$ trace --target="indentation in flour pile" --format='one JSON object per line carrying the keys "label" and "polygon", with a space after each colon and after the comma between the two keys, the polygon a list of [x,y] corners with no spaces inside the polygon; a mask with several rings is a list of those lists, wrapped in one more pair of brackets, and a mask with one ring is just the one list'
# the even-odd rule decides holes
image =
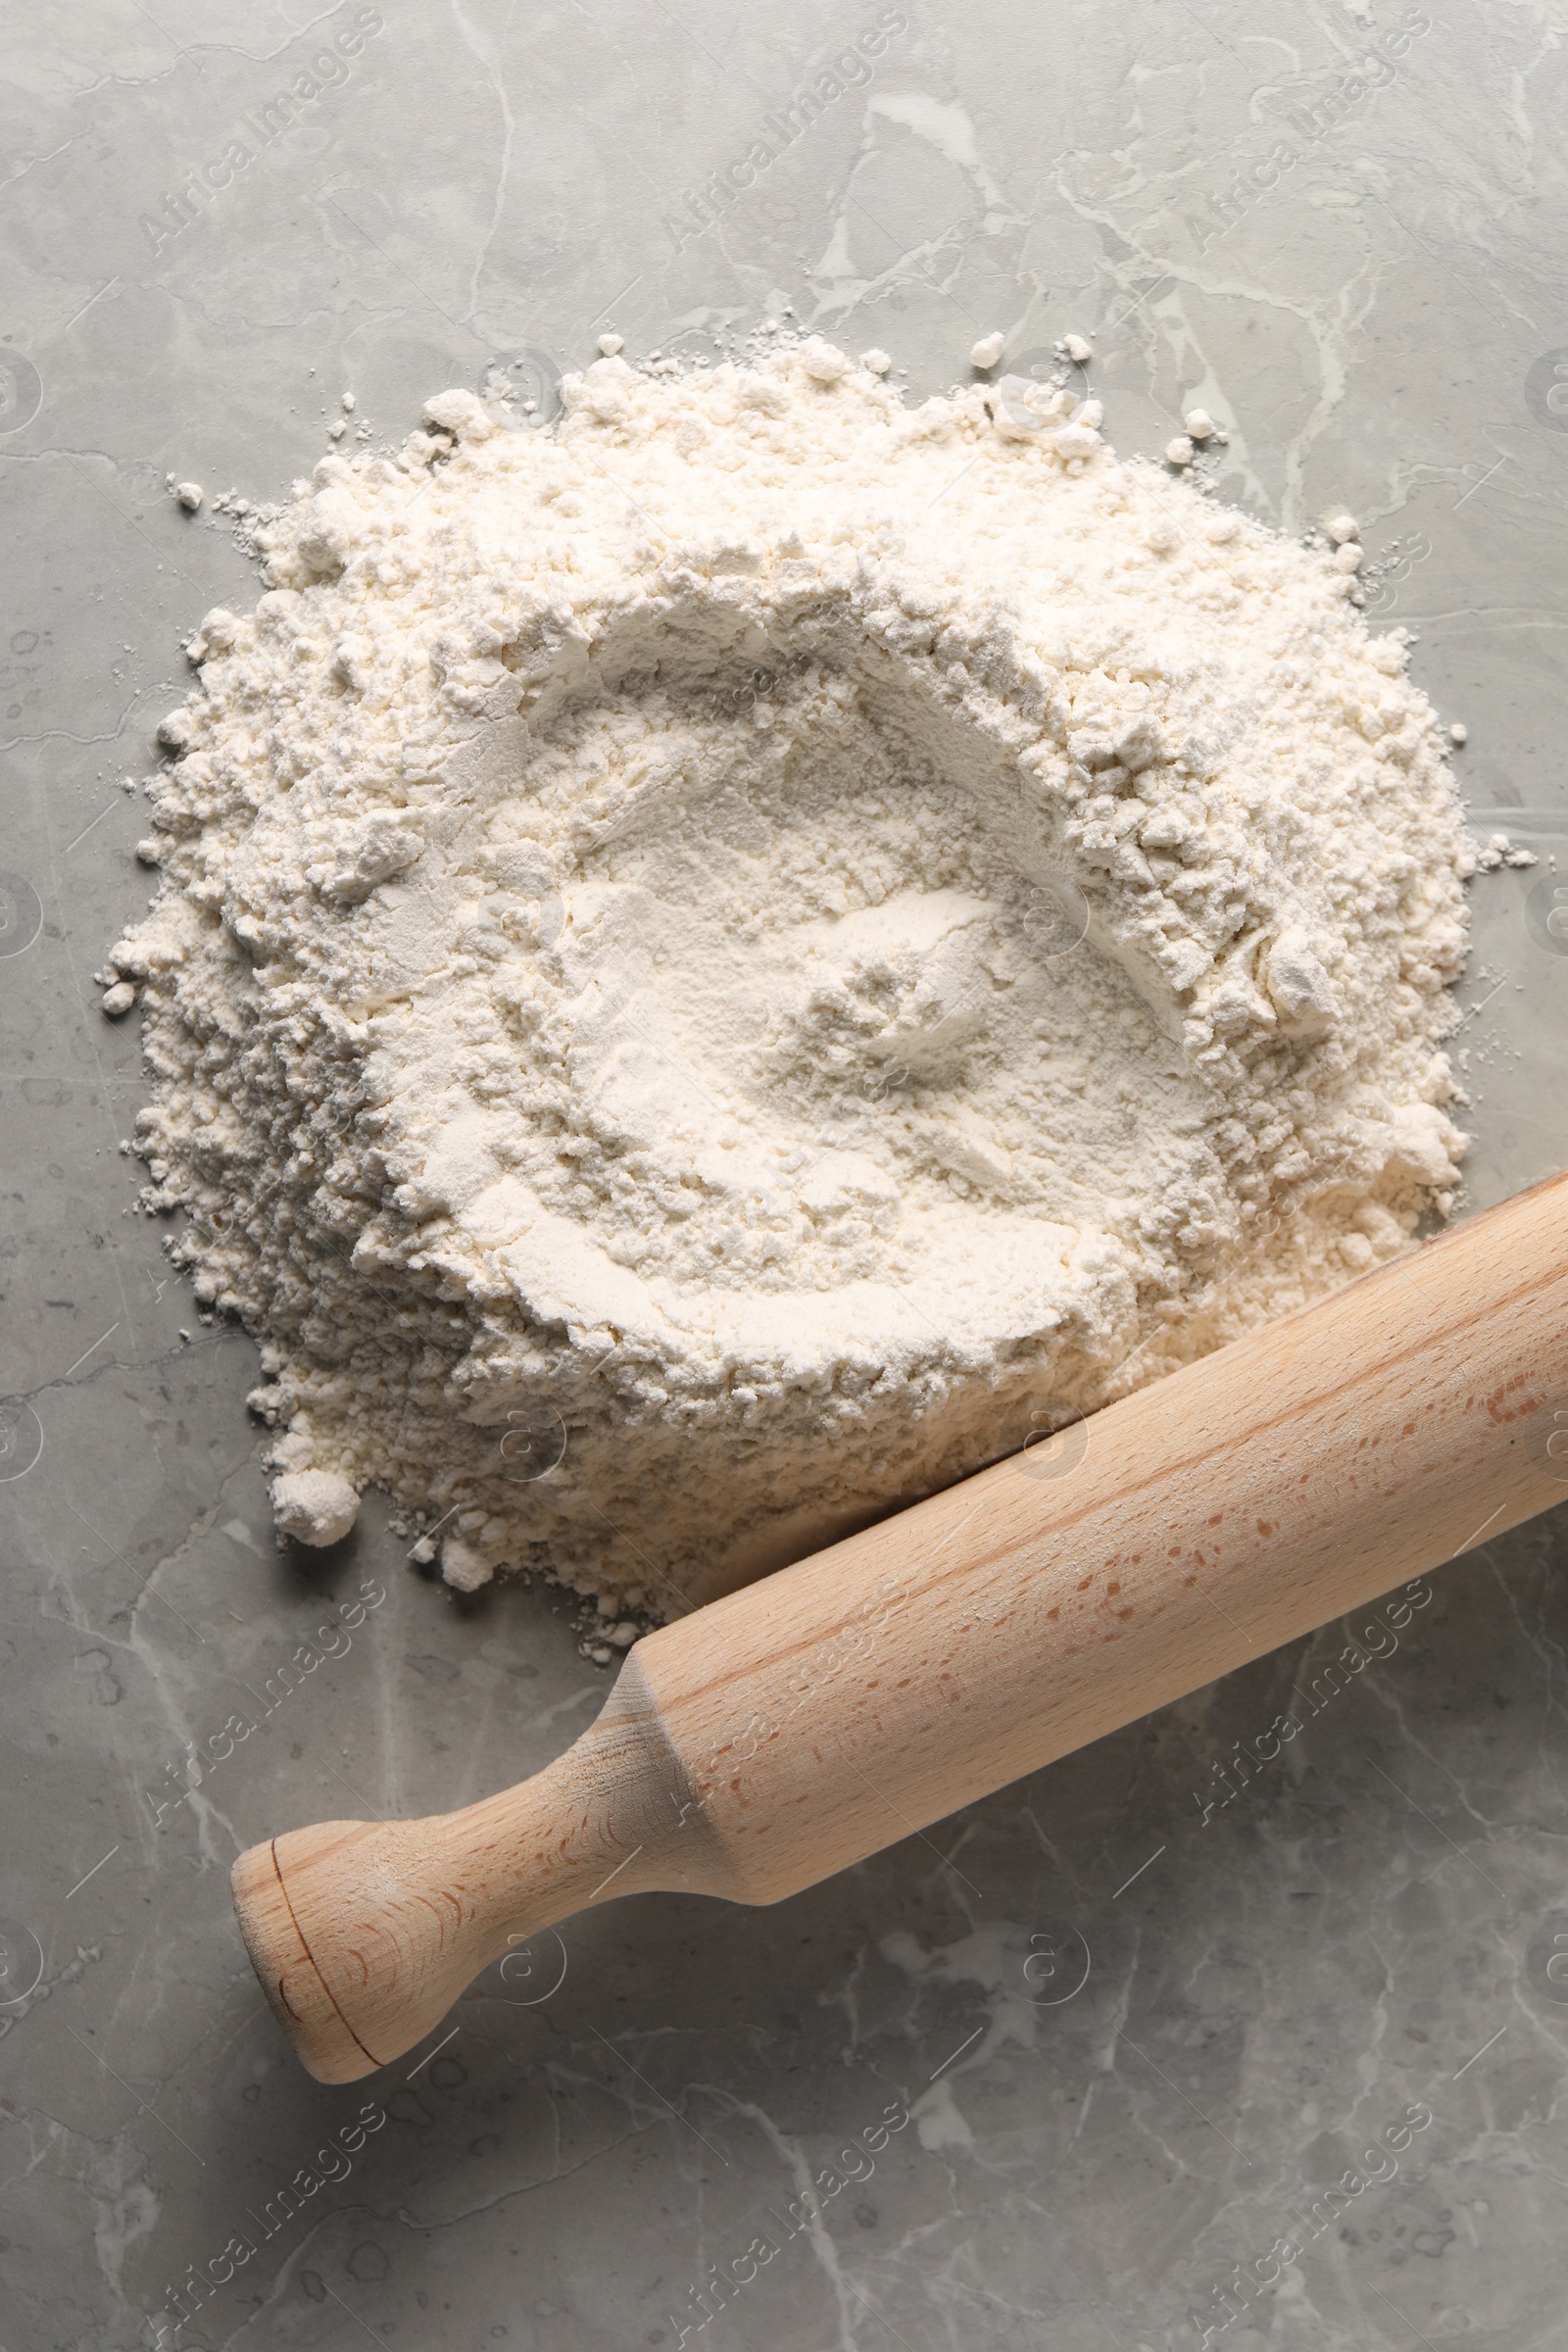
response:
{"label": "indentation in flour pile", "polygon": [[158,785],[160,900],[112,960],[142,987],[156,1100],[139,1123],[161,1203],[183,1202],[198,1290],[261,1337],[284,1524],[324,1541],[370,1480],[436,1521],[454,1584],[529,1564],[658,1612],[693,1603],[1025,1443],[1040,1403],[1087,1410],[1394,1251],[1454,1179],[1446,987],[1463,959],[1465,845],[1428,705],[1403,677],[1403,643],[1369,640],[1329,562],[1113,456],[1056,404],[1028,434],[977,390],[907,414],[875,374],[806,355],[667,381],[607,360],[567,382],[559,433],[514,437],[466,394],[442,394],[398,462],[326,460],[268,536],[269,589],[252,616],[204,623],[201,686],[169,728],[181,757]]}

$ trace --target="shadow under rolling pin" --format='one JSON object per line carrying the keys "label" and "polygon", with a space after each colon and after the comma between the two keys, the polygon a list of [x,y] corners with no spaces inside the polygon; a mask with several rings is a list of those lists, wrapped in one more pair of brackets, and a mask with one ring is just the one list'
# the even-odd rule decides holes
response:
{"label": "shadow under rolling pin", "polygon": [[1095,1415],[1085,1458],[1055,1482],[1022,1477],[1017,1456],[647,1637],[628,1658],[601,1717],[570,1748],[531,1780],[453,1814],[389,1824],[332,1821],[287,1832],[241,1854],[232,1873],[239,1922],[262,1986],[304,2064],[321,2081],[349,2082],[396,2059],[430,2032],[474,1976],[515,1942],[596,1900],[679,1888],[750,1903],[776,1902],[1003,1786],[1334,1618],[1568,1495],[1568,1177],[1556,1177]]}

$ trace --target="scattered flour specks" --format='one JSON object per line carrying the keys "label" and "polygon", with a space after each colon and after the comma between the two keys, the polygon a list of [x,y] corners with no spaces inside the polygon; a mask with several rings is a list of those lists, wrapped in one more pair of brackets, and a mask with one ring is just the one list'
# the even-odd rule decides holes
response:
{"label": "scattered flour specks", "polygon": [[242,1317],[262,1342],[280,1525],[308,1541],[335,1541],[374,1481],[431,1527],[454,1585],[527,1565],[653,1614],[678,1611],[958,1476],[1393,1254],[1455,1181],[1446,988],[1464,959],[1467,847],[1432,710],[1406,679],[1403,639],[1367,636],[1352,573],[1102,444],[1098,405],[1010,376],[907,410],[876,369],[813,338],[754,368],[639,371],[610,355],[566,382],[560,426],[531,433],[461,390],[439,394],[398,459],[326,457],[259,536],[269,583],[253,613],[211,612],[191,649],[201,682],[161,732],[174,759],[156,782],[158,901],[113,955],[109,988],[139,990],[156,1097],[137,1124],[160,1202],[188,1212],[178,1250],[204,1300]]}

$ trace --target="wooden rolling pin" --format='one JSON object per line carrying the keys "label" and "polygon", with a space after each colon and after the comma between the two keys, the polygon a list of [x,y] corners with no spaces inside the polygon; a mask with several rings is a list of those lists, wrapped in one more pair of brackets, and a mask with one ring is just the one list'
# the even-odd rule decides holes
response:
{"label": "wooden rolling pin", "polygon": [[628,1657],[600,1718],[564,1754],[528,1781],[458,1812],[405,1823],[320,1822],[249,1848],[232,1872],[238,1917],[258,1976],[305,2066],[321,2081],[348,2082],[399,2057],[434,2028],[473,1976],[513,1945],[587,1904],[659,1887],[770,1904],[1376,1596],[1568,1495],[1568,1175],[1539,1185],[1329,1297],[1104,1409],[1040,1453],[1030,1450],[651,1635]]}

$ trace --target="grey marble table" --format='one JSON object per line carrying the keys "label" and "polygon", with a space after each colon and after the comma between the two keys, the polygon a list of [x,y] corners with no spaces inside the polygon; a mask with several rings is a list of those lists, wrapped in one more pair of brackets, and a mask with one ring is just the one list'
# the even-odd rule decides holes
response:
{"label": "grey marble table", "polygon": [[[0,1989],[0,2348],[348,2346],[767,2352],[1194,2352],[1203,2343],[1332,2352],[1568,2344],[1568,1916],[1562,1515],[1472,1550],[1421,1591],[1255,1666],[768,1914],[658,1897],[606,1908],[477,1985],[424,2049],[367,2084],[323,2089],[291,2061],[235,1936],[226,1869],[239,1846],[295,1819],[445,1809],[542,1765],[589,1721],[608,1690],[561,1595],[512,1589],[462,1600],[422,1574],[374,1506],[341,1551],[315,1559],[273,1548],[242,1333],[200,1321],[118,1148],[143,1096],[135,1030],[103,1020],[90,976],[148,887],[133,859],[156,720],[183,689],[179,632],[255,587],[211,496],[275,497],[317,458],[351,387],[350,449],[402,439],[426,393],[504,366],[540,415],[611,323],[633,355],[712,349],[773,315],[892,356],[912,398],[965,377],[969,345],[995,327],[1024,371],[1068,329],[1093,336],[1109,435],[1123,451],[1159,449],[1195,398],[1230,424],[1222,493],[1294,530],[1346,504],[1363,519],[1374,622],[1417,631],[1416,675],[1471,735],[1459,770],[1475,809],[1542,861],[1478,880],[1466,1031],[1477,1203],[1559,1164],[1568,958],[1547,920],[1568,820],[1562,773],[1568,394],[1562,10],[1348,0],[1074,0],[1046,11],[922,0],[352,6],[25,0],[6,18],[0,208],[3,1222]],[[261,1693],[262,1730],[195,1783],[186,1758]],[[193,519],[168,490],[189,476],[210,492]]]}

